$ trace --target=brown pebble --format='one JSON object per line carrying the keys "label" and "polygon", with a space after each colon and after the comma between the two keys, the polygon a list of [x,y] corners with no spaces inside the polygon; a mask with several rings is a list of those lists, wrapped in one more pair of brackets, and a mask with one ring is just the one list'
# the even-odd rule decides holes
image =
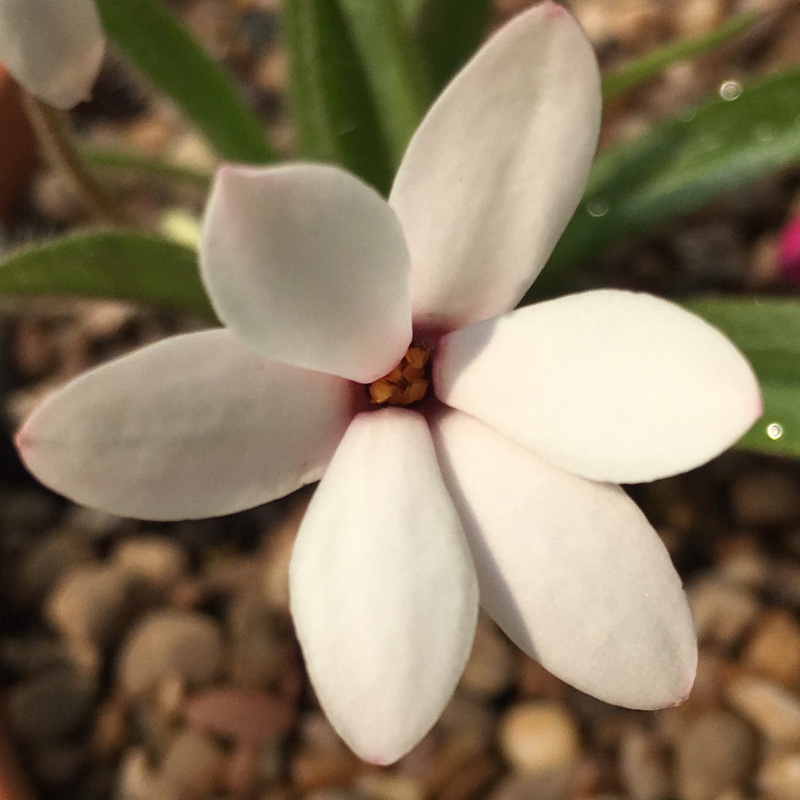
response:
{"label": "brown pebble", "polygon": [[694,620],[698,638],[702,644],[712,642],[731,648],[735,646],[754,624],[760,609],[758,601],[752,593],[745,588],[726,583],[714,577],[706,577],[688,588],[688,597]]}
{"label": "brown pebble", "polygon": [[573,766],[580,753],[580,740],[577,726],[565,707],[556,703],[540,702],[514,706],[500,721],[499,742],[501,751],[513,768],[530,775],[539,775],[560,772]]}
{"label": "brown pebble", "polygon": [[127,712],[123,704],[116,698],[112,698],[101,705],[96,713],[91,739],[91,750],[98,758],[105,759],[113,758],[120,754],[128,743]]}
{"label": "brown pebble", "polygon": [[159,791],[158,798],[165,800],[199,800],[208,796],[223,784],[225,759],[222,749],[207,735],[197,730],[188,730],[178,734],[170,744],[158,769],[156,781]]}
{"label": "brown pebble", "polygon": [[569,688],[565,683],[548,671],[537,662],[520,652],[516,654],[516,664],[517,674],[516,681],[518,689],[523,696],[531,699],[544,698],[562,700],[566,698]]}
{"label": "brown pebble", "polygon": [[225,784],[228,791],[233,797],[250,797],[254,795],[258,787],[259,777],[259,762],[261,750],[260,746],[253,742],[240,742],[233,750],[226,766]]}
{"label": "brown pebble", "polygon": [[797,800],[800,796],[800,751],[770,754],[765,760],[757,776],[757,785],[770,800]]}
{"label": "brown pebble", "polygon": [[735,480],[731,487],[730,499],[734,516],[738,523],[747,526],[777,525],[793,521],[800,517],[800,486],[792,476],[783,471],[766,470],[762,468],[744,475]]}
{"label": "brown pebble", "polygon": [[408,776],[386,772],[370,772],[359,777],[354,787],[361,790],[367,794],[385,800],[424,800],[424,795],[421,787],[417,781]]}
{"label": "brown pebble", "polygon": [[42,541],[34,544],[24,556],[17,579],[19,590],[25,600],[38,602],[66,575],[73,572],[75,568],[92,560],[91,550],[81,535],[73,531],[65,531],[44,537]]}
{"label": "brown pebble", "polygon": [[476,632],[472,650],[461,679],[460,688],[479,697],[491,698],[501,694],[509,688],[513,680],[514,655],[507,640],[492,621],[481,616]]}
{"label": "brown pebble", "polygon": [[709,711],[690,723],[677,743],[676,762],[676,777],[679,794],[682,800],[715,800],[721,792],[745,784],[754,768],[758,754],[758,738],[746,723],[733,714],[723,711]]}
{"label": "brown pebble", "polygon": [[291,555],[299,527],[309,500],[303,500],[292,511],[267,537],[262,569],[262,589],[264,598],[273,610],[289,613],[289,589],[288,578]]}
{"label": "brown pebble", "polygon": [[450,701],[442,713],[437,728],[450,741],[457,738],[461,740],[464,747],[468,746],[473,754],[489,748],[495,732],[496,719],[490,707],[474,698],[457,692]]}
{"label": "brown pebble", "polygon": [[166,589],[175,584],[183,575],[186,569],[186,555],[178,544],[173,541],[160,537],[135,537],[123,541],[114,552],[113,563],[126,575],[150,585],[156,589]]}
{"label": "brown pebble", "polygon": [[671,782],[663,749],[653,734],[637,727],[629,726],[628,730],[622,735],[619,747],[619,769],[623,786],[634,800],[658,800],[670,794]]}
{"label": "brown pebble", "polygon": [[750,671],[788,688],[794,688],[800,686],[800,628],[793,615],[783,610],[777,609],[763,614],[747,644],[742,659],[746,668]]}
{"label": "brown pebble", "polygon": [[123,755],[118,769],[118,786],[117,797],[126,800],[154,800],[157,796],[156,776],[144,748],[135,746],[127,749]]}
{"label": "brown pebble", "polygon": [[337,752],[318,752],[305,748],[301,748],[295,751],[291,760],[290,771],[293,785],[299,792],[304,792],[348,785],[363,767],[356,757],[343,749]]}
{"label": "brown pebble", "polygon": [[67,574],[56,586],[46,602],[45,614],[52,625],[60,631],[77,661],[88,670],[94,670],[100,666],[101,653],[120,633],[129,608],[130,594],[130,584],[127,576],[109,565],[98,564],[81,566]]}
{"label": "brown pebble", "polygon": [[731,705],[775,743],[800,745],[800,697],[763,679],[747,675],[741,675],[730,682],[727,688],[726,696]]}
{"label": "brown pebble", "polygon": [[488,800],[567,800],[570,795],[570,790],[561,777],[557,777],[543,775],[535,776],[520,774],[511,774],[502,780],[488,796]]}
{"label": "brown pebble", "polygon": [[721,704],[725,686],[733,670],[731,662],[718,652],[706,647],[699,650],[698,665],[695,680],[691,693],[681,708],[688,712],[693,712],[717,707]]}
{"label": "brown pebble", "polygon": [[164,610],[149,614],[134,628],[122,649],[118,661],[118,676],[123,692],[132,697],[138,697],[154,691],[163,681],[171,676],[176,676],[187,686],[201,686],[213,680],[220,672],[223,660],[222,638],[218,625],[209,617],[193,612],[174,610]]}
{"label": "brown pebble", "polygon": [[770,571],[770,566],[768,558],[760,548],[756,538],[749,535],[725,536],[718,542],[715,548],[717,559],[715,572],[726,582],[758,591],[764,587]]}
{"label": "brown pebble", "polygon": [[295,709],[285,701],[265,692],[227,688],[208,690],[189,699],[185,704],[184,713],[187,723],[197,728],[242,742],[268,742],[287,733],[294,722]]}

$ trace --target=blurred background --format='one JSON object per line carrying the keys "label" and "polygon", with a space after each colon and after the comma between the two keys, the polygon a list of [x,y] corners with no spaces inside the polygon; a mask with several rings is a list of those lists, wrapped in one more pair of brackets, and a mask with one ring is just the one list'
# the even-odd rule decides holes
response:
{"label": "blurred background", "polygon": [[[0,673],[4,711],[0,753],[0,799],[120,800],[425,800],[800,800],[800,469],[791,459],[733,451],[693,473],[629,490],[663,538],[687,586],[701,645],[697,684],[685,705],[651,714],[611,707],[569,688],[517,651],[488,619],[482,619],[467,671],[439,724],[412,753],[388,771],[362,763],[337,739],[309,690],[288,613],[286,569],[294,535],[311,490],[245,513],[210,521],[162,524],[129,521],[71,505],[39,486],[16,460],[10,434],[33,407],[54,388],[93,365],[174,332],[202,327],[190,317],[121,301],[0,297],[0,378],[5,414],[0,450]],[[800,5],[786,0],[575,0],[566,4],[585,26],[606,74],[665,45],[713,33],[745,13],[762,12],[757,21],[698,57],[673,63],[606,105],[601,148],[619,147],[714,98],[734,102],[749,83],[791,68],[800,62]],[[800,170],[797,160],[704,204],[606,250],[574,273],[598,285],[637,288],[675,299],[709,294],[795,296],[800,282]],[[92,99],[70,113],[80,143],[117,206],[141,227],[192,243],[215,155],[177,110],[111,50]],[[166,3],[210,54],[226,67],[282,155],[299,149],[286,102],[287,70],[280,0],[172,0]],[[39,239],[105,224],[62,172],[42,157],[15,85],[0,67],[0,254]],[[119,150],[173,166],[160,174],[114,162]],[[495,0],[490,29],[531,4],[523,0]],[[576,215],[614,217],[614,205],[594,200],[579,208]],[[755,133],[767,148],[777,133],[766,122]],[[800,90],[793,106],[800,138]],[[714,139],[702,144],[714,158]]]}

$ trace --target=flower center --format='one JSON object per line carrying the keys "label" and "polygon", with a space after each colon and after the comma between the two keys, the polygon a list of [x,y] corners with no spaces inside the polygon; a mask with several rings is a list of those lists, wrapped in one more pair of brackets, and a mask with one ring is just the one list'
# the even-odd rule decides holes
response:
{"label": "flower center", "polygon": [[430,351],[421,346],[412,344],[401,361],[391,372],[369,385],[369,394],[371,403],[381,405],[399,405],[406,406],[416,403],[424,398],[430,384],[428,363],[430,358]]}

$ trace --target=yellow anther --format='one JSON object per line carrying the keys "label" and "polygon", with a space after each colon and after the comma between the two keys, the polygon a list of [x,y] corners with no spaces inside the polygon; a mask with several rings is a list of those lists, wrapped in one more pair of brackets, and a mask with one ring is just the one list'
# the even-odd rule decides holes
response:
{"label": "yellow anther", "polygon": [[410,405],[423,399],[427,392],[430,382],[425,376],[430,354],[425,348],[416,345],[412,345],[400,363],[396,366],[386,375],[370,384],[369,389],[370,400],[373,404],[390,405]]}

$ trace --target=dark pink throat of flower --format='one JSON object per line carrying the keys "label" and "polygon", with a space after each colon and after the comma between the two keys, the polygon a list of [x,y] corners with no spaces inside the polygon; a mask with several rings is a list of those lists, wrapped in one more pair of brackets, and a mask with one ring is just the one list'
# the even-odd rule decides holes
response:
{"label": "dark pink throat of flower", "polygon": [[430,350],[422,346],[412,344],[399,364],[386,375],[370,384],[368,388],[370,402],[375,405],[408,406],[419,402],[425,397],[430,385]]}

